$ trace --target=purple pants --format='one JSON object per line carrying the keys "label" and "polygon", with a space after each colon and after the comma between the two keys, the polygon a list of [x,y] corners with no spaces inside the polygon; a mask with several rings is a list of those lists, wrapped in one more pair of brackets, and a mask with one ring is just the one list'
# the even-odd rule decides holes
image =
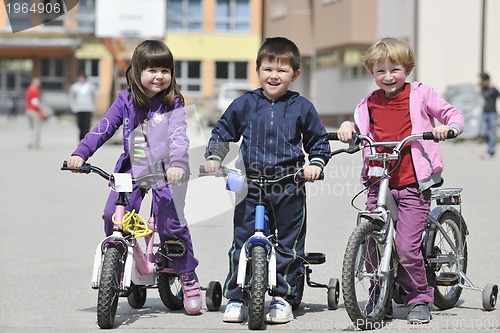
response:
{"label": "purple pants", "polygon": [[[187,183],[182,183],[181,187],[176,184],[161,190],[151,190],[152,194],[153,209],[156,219],[156,227],[158,231],[159,237],[162,243],[168,240],[184,240],[186,247],[186,254],[181,257],[172,257],[171,266],[178,274],[183,274],[195,271],[199,261],[194,256],[190,232],[184,214],[185,199],[187,188]],[[103,217],[105,234],[108,236],[112,234],[113,228],[112,216],[115,212],[115,203],[118,198],[118,192],[111,191],[104,209]],[[134,185],[134,190],[130,195],[126,209],[130,211],[133,209],[138,213],[143,199],[146,194],[145,190]]]}
{"label": "purple pants", "polygon": [[[420,302],[427,302],[432,303],[434,300],[434,291],[432,287],[428,285],[424,261],[421,249],[422,236],[430,209],[430,202],[431,191],[427,190],[420,192],[418,188],[410,186],[398,189],[391,189],[391,192],[398,205],[398,220],[396,226],[395,244],[399,260],[399,264],[397,274],[397,281],[404,292],[403,295],[403,301],[408,305]],[[377,200],[378,187],[371,187],[367,197],[366,209],[371,210],[375,209]]]}

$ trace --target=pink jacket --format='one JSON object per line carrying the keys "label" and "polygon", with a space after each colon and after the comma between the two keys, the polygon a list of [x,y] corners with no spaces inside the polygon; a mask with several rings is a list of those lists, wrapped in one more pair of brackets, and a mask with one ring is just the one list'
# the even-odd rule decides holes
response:
{"label": "pink jacket", "polygon": [[[412,85],[410,95],[410,115],[412,126],[412,134],[418,134],[424,132],[430,132],[435,126],[435,120],[442,124],[446,124],[462,133],[464,125],[464,118],[462,112],[447,102],[441,97],[430,87],[416,81]],[[415,140],[411,142],[411,150],[412,158],[418,181],[420,190],[424,190],[441,181],[441,174],[443,170],[443,166],[442,157],[437,143],[431,140]],[[373,138],[373,128],[370,123],[370,118],[367,103],[368,98],[374,93],[372,92],[360,102],[356,108],[354,116],[356,129],[361,134]],[[368,161],[366,157],[369,151],[366,147],[364,153],[364,165],[363,178],[366,179],[366,173],[368,169]]]}

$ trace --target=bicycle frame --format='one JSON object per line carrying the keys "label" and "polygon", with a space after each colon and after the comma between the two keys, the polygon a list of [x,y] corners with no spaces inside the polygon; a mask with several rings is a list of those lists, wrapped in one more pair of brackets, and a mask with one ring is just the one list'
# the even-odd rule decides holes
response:
{"label": "bicycle frame", "polygon": [[254,228],[255,232],[244,244],[240,253],[237,280],[237,285],[242,289],[246,287],[246,279],[247,263],[250,258],[249,253],[251,252],[251,248],[257,244],[264,247],[266,250],[268,261],[268,288],[272,289],[272,288],[277,286],[276,259],[276,251],[274,246],[268,237],[269,235],[269,225],[268,220],[265,214],[265,205],[262,199],[262,194],[263,190],[261,187],[267,182],[264,178],[259,180],[250,180],[258,183],[259,197],[256,207],[255,213]]}

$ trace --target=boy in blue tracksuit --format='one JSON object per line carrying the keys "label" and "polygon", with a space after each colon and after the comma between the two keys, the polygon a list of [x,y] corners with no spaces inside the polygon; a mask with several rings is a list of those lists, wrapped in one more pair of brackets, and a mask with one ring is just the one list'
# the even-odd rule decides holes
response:
{"label": "boy in blue tracksuit", "polygon": [[[256,70],[262,87],[246,93],[233,101],[214,128],[206,150],[205,171],[215,173],[228,152],[229,142],[237,142],[241,139],[239,166],[245,172],[247,177],[276,176],[303,168],[305,181],[312,182],[318,179],[330,156],[330,147],[327,137],[327,133],[312,103],[297,93],[288,90],[289,85],[300,75],[300,53],[296,45],[284,37],[267,38],[258,52]],[[281,183],[279,187],[274,186],[271,194],[266,198],[273,207],[273,214],[268,214],[271,220],[271,228],[278,229],[277,274],[277,286],[272,292],[273,298],[266,319],[268,323],[286,323],[293,319],[292,304],[297,295],[296,278],[304,252],[304,247],[306,232],[306,201],[304,185],[289,178]],[[224,322],[242,322],[244,318],[243,308],[244,292],[236,283],[239,257],[240,251],[244,243],[254,232],[255,207],[257,199],[256,191],[250,188],[244,197],[237,198],[234,216],[233,244],[229,251],[229,271],[224,288],[224,296],[229,300],[223,318]],[[304,150],[308,155],[309,162],[306,166]]]}

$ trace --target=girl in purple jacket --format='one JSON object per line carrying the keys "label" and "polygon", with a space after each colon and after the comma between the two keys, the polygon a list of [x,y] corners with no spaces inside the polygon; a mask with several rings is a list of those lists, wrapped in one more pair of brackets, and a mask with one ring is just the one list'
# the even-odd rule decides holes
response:
{"label": "girl in purple jacket", "polygon": [[[68,167],[78,168],[100,148],[104,143],[110,139],[119,127],[123,125],[123,144],[124,150],[117,161],[114,173],[137,173],[138,167],[137,156],[130,156],[130,152],[147,145],[153,153],[162,157],[161,161],[165,168],[168,182],[175,185],[166,187],[161,184],[146,184],[134,185],[133,191],[130,195],[128,210],[134,209],[138,212],[148,187],[152,188],[153,209],[160,240],[163,243],[169,240],[181,240],[186,246],[185,256],[171,258],[171,266],[180,275],[184,296],[184,307],[189,314],[198,314],[202,304],[198,279],[195,272],[198,262],[194,255],[190,233],[183,213],[187,182],[185,182],[190,173],[188,159],[189,141],[186,134],[186,113],[184,109],[184,99],[175,80],[175,67],[172,53],[163,42],[156,40],[145,40],[136,47],[126,73],[128,89],[120,93],[114,103],[92,131],[81,140],[76,149],[67,160]],[[137,144],[137,132],[159,121],[165,126],[166,135],[156,136],[157,142],[143,142],[142,146]],[[106,236],[111,235],[113,228],[112,216],[115,210],[115,204],[119,193],[111,191],[104,209],[103,217]],[[163,151],[158,155],[158,147],[163,147]]]}
{"label": "girl in purple jacket", "polygon": [[[372,75],[378,88],[360,102],[355,112],[355,123],[347,121],[342,124],[338,132],[339,139],[344,142],[350,142],[354,132],[371,137],[374,141],[387,142],[398,141],[411,134],[431,131],[436,139],[445,140],[449,130],[454,130],[455,136],[463,132],[464,118],[460,111],[445,101],[431,88],[419,82],[407,83],[406,79],[415,66],[414,54],[406,43],[394,38],[383,38],[370,47],[364,57],[364,66]],[[392,172],[389,185],[398,205],[398,218],[395,241],[400,264],[397,273],[397,280],[403,292],[403,301],[409,306],[408,323],[428,323],[431,319],[429,304],[434,301],[434,289],[428,285],[422,252],[420,248],[422,236],[430,209],[431,186],[442,183],[441,174],[443,168],[442,159],[437,142],[417,140],[402,149],[401,160]],[[376,206],[378,187],[370,185],[367,200],[367,210],[373,210]],[[376,166],[365,158],[363,176],[366,182],[370,184],[369,169]],[[388,315],[393,315],[391,306]],[[441,124],[435,126],[435,119]]]}

